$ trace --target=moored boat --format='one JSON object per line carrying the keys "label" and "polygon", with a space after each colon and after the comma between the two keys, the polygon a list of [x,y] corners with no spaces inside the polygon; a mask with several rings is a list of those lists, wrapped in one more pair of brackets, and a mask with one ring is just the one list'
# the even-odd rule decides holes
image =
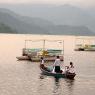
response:
{"label": "moored boat", "polygon": [[29,60],[31,59],[27,56],[20,56],[15,58],[19,59],[17,60]]}

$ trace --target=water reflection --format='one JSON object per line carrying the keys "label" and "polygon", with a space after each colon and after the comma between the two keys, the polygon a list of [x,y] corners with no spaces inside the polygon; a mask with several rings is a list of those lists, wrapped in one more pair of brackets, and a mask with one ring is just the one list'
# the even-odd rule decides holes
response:
{"label": "water reflection", "polygon": [[66,82],[68,87],[71,88],[74,86],[75,79],[65,79],[65,83]]}
{"label": "water reflection", "polygon": [[66,84],[67,88],[66,88],[68,91],[68,95],[73,95],[74,86],[75,80],[75,79],[70,80],[72,79],[65,79]]}
{"label": "water reflection", "polygon": [[40,77],[40,79],[44,79],[44,75],[41,74]]}
{"label": "water reflection", "polygon": [[53,95],[63,95],[63,93],[67,94],[68,95],[73,95],[74,84],[75,80],[73,79],[74,80],[66,79],[58,78],[54,78],[54,86]]}
{"label": "water reflection", "polygon": [[54,86],[53,95],[61,95],[61,91],[59,90],[61,90],[60,83],[60,79],[58,78],[54,78]]}

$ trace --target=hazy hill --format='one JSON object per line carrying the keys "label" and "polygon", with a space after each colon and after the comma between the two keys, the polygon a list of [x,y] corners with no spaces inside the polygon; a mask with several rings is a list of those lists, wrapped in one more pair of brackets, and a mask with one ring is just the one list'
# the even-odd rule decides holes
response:
{"label": "hazy hill", "polygon": [[50,29],[50,33],[53,34],[57,34],[55,35],[59,34],[58,35],[64,34],[62,35],[73,35],[80,36],[78,35],[85,36],[91,36],[95,35],[95,33],[94,32],[90,32],[92,31],[87,28],[88,27],[82,26],[76,26],[62,25],[58,25]]}
{"label": "hazy hill", "polygon": [[23,15],[22,17],[12,12],[5,9],[1,10],[3,9],[0,9],[0,22],[5,24],[14,29],[17,30],[18,33],[32,33],[35,34],[33,33],[37,34],[35,33],[39,34],[37,33],[42,34],[45,32],[46,33],[48,32],[44,29],[36,25],[31,23],[32,24],[29,24],[23,21]]}
{"label": "hazy hill", "polygon": [[24,16],[28,16],[33,17],[45,19],[51,21],[56,24],[59,25],[59,24],[66,25],[81,26],[85,26],[87,27],[94,32],[95,32],[95,17],[94,12],[95,14],[95,10],[94,8],[90,9],[88,9],[88,11],[74,6],[68,5],[57,6],[55,5],[45,5],[41,4],[43,5],[36,4],[36,5],[29,4],[25,4],[21,5],[23,4],[11,5],[6,4],[4,5],[5,4],[1,5],[1,7],[5,7],[6,8],[11,9],[16,12]]}
{"label": "hazy hill", "polygon": [[95,35],[95,33],[91,32],[91,30],[85,26],[80,25],[78,26],[74,26],[73,24],[69,25],[64,25],[65,23],[62,25],[57,25],[53,23],[53,21],[46,20],[44,17],[44,19],[39,17],[32,17],[22,16],[15,13],[7,9],[2,9],[1,7],[0,12],[0,23],[3,23],[8,26],[17,31],[17,32],[14,33],[21,33],[36,34],[49,34],[58,35],[56,34],[63,35],[87,35],[87,36],[91,35]]}
{"label": "hazy hill", "polygon": [[[75,7],[70,5],[56,6],[50,7],[52,6],[48,6],[46,7],[42,6],[38,5],[40,6],[35,7],[37,6],[31,6],[31,14],[29,14],[33,17],[38,17],[46,19],[51,21],[58,25],[58,24],[67,25],[71,25],[76,26],[74,25],[81,26],[86,26],[92,30],[93,32],[95,29],[95,19],[91,14],[90,16],[90,11],[88,12],[80,8]],[[94,14],[94,11],[93,12]]]}
{"label": "hazy hill", "polygon": [[0,33],[18,33],[16,32],[18,31],[14,30],[8,26],[2,23],[0,23]]}
{"label": "hazy hill", "polygon": [[89,15],[95,19],[95,7],[91,7],[93,8],[89,8],[85,9],[88,14],[89,12]]}

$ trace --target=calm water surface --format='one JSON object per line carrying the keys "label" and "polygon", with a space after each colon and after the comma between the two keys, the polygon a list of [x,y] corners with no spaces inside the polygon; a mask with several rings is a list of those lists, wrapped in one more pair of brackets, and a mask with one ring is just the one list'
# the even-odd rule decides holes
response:
{"label": "calm water surface", "polygon": [[[84,52],[86,51],[76,52],[72,50],[74,50],[75,42],[75,37],[73,36],[55,36],[37,35],[12,35],[0,34],[0,95],[95,95],[95,52]],[[64,54],[65,60],[63,64],[64,65],[68,65],[70,61],[74,62],[74,63],[76,70],[77,75],[76,76],[74,80],[64,79],[65,78],[58,79],[53,78],[55,77],[46,76],[42,76],[39,67],[39,63],[32,62],[28,61],[17,61],[16,56],[20,56],[21,54],[21,50],[24,46],[24,40],[29,39],[33,40],[42,39],[52,39],[50,38],[60,40],[64,40]],[[41,43],[39,44],[35,44],[39,47],[43,46],[42,45]],[[50,44],[46,46],[50,48]],[[32,47],[36,45],[31,44],[32,46]],[[56,44],[55,47],[56,49]]]}

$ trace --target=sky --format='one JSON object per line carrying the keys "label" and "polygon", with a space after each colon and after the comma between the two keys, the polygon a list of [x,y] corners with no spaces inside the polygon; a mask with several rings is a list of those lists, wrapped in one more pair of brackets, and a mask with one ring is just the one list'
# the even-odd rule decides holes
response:
{"label": "sky", "polygon": [[95,7],[95,0],[0,0],[0,3],[13,3],[11,4],[15,3],[13,4],[18,3],[25,3],[38,4],[57,4],[55,5],[59,4],[58,5],[62,4],[60,5],[65,4],[70,4],[78,6],[87,7]]}

